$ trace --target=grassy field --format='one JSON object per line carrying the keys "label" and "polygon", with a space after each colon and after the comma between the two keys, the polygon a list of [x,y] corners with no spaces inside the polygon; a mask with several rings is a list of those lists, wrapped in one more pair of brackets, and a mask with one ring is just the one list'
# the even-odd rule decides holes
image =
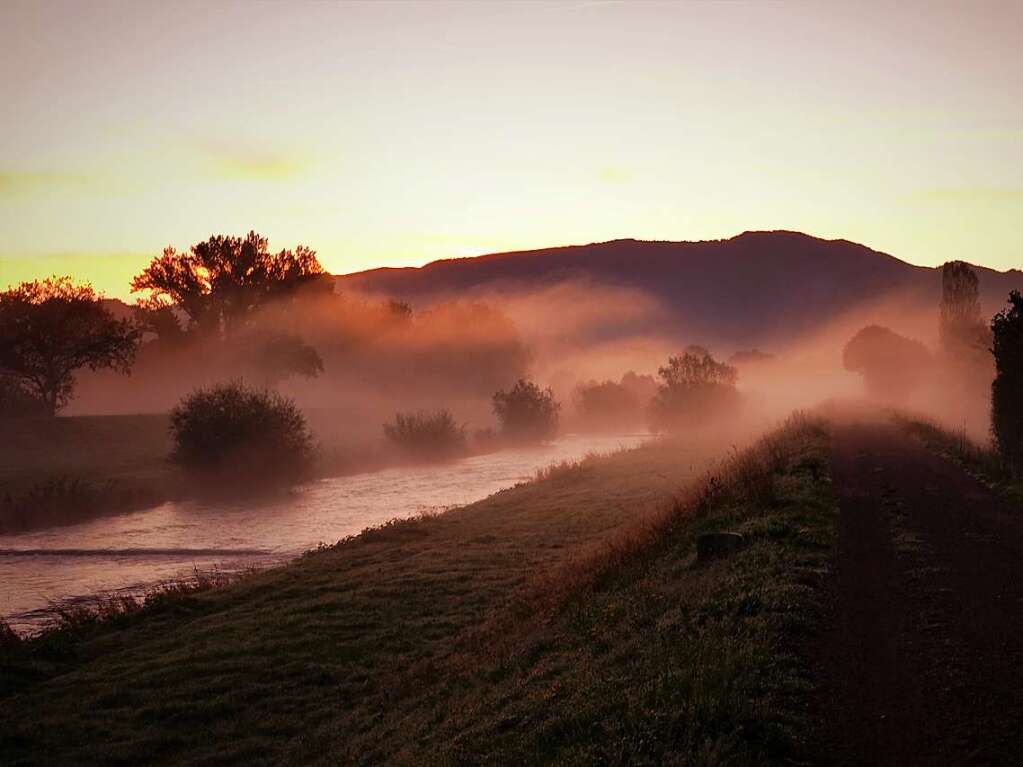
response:
{"label": "grassy field", "polygon": [[[444,515],[385,526],[224,588],[166,599],[138,612],[93,624],[80,622],[31,642],[2,642],[4,697],[0,702],[0,747],[7,763],[439,763],[751,763],[800,753],[805,747],[807,670],[801,647],[814,627],[821,597],[817,585],[830,555],[833,509],[827,477],[826,436],[815,424],[802,423],[716,469],[713,478],[682,494],[678,489],[706,466],[706,457],[664,443],[548,471],[541,479]],[[729,558],[704,564],[693,561],[694,539],[701,530],[739,530],[747,545]]]}

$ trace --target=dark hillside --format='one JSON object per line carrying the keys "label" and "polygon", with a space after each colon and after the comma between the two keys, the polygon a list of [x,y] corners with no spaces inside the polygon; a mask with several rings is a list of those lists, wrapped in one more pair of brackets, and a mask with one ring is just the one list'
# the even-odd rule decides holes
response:
{"label": "dark hillside", "polygon": [[[936,303],[940,294],[940,270],[910,265],[894,257],[845,240],[822,240],[798,232],[748,232],[727,240],[696,242],[657,242],[629,240],[438,261],[420,268],[380,269],[338,277],[340,288],[398,296],[422,306],[442,296],[471,297],[476,294],[530,290],[573,279],[593,284],[638,289],[659,301],[667,310],[676,329],[686,328],[687,335],[735,344],[766,344],[776,339],[787,340],[852,308],[896,292]],[[1011,288],[1023,288],[1023,271],[998,272],[979,267],[985,312],[992,315],[1002,304]]]}

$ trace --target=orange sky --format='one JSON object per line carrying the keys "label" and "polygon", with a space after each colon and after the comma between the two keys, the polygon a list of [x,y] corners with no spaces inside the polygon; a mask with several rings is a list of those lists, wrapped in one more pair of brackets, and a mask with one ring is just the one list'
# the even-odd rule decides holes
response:
{"label": "orange sky", "polygon": [[307,243],[335,273],[493,251],[617,238],[700,239],[730,236],[747,229],[792,229],[855,240],[915,263],[934,264],[957,257],[999,268],[1023,266],[1019,221],[1023,221],[1023,3],[740,3],[314,3],[28,3],[5,1],[0,32],[0,232],[0,285],[53,272],[71,272],[113,295],[126,296],[128,279],[168,243],[183,248],[214,233],[264,232],[275,248]]}

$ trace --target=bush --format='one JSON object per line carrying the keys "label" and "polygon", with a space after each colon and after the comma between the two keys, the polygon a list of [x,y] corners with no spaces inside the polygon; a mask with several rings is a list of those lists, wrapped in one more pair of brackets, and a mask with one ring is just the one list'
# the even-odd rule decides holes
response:
{"label": "bush", "polygon": [[576,411],[586,426],[599,429],[612,429],[633,428],[642,425],[646,406],[657,390],[657,385],[652,377],[648,375],[639,376],[630,371],[622,377],[620,383],[608,380],[602,382],[592,381],[578,384],[574,393]]}
{"label": "bush", "polygon": [[734,413],[740,404],[740,397],[735,388],[737,373],[735,367],[716,361],[706,349],[698,346],[689,346],[682,355],[669,358],[668,365],[659,368],[658,375],[663,381],[649,407],[650,424],[653,429],[666,431],[703,426],[724,415]]}
{"label": "bush", "polygon": [[383,428],[386,437],[395,447],[409,455],[419,458],[447,458],[466,453],[466,440],[463,426],[458,425],[450,411],[442,409],[434,412],[420,411],[413,413],[397,413],[394,423],[385,424]]}
{"label": "bush", "polygon": [[542,389],[535,383],[521,378],[509,391],[497,391],[493,398],[493,409],[501,424],[503,436],[516,441],[541,441],[552,438],[558,431],[560,404],[554,398],[553,392],[549,387]]}
{"label": "bush", "polygon": [[303,415],[292,400],[272,391],[252,389],[241,383],[234,382],[196,390],[187,396],[170,413],[170,429],[174,444],[172,459],[189,470],[208,475],[244,476],[260,485],[296,482],[308,475],[313,459],[313,443]]}
{"label": "bush", "polygon": [[1023,295],[1013,290],[1009,298],[1010,307],[996,315],[992,321],[993,352],[996,366],[996,376],[992,384],[992,428],[997,448],[1007,468],[1015,479],[1023,476]]}

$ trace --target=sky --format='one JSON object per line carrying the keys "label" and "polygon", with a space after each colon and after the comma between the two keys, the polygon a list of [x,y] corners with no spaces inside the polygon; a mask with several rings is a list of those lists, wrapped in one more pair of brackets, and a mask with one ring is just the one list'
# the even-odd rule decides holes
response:
{"label": "sky", "polygon": [[787,229],[860,242],[915,264],[936,265],[955,257],[1001,269],[1023,267],[1023,45],[1023,3],[707,2],[686,3],[528,2],[513,3],[3,2],[0,8],[0,284],[68,272],[110,295],[128,298],[130,279],[169,244],[181,250],[215,233],[242,234],[255,228],[277,249],[304,244],[316,249],[325,268],[338,274],[381,266],[419,265],[440,258],[623,238],[674,240],[716,239],[756,229]]}

